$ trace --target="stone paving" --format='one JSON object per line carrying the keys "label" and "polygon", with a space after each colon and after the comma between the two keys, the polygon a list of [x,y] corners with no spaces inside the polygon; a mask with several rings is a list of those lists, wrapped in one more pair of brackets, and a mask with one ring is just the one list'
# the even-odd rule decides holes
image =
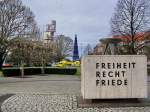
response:
{"label": "stone paving", "polygon": [[9,98],[3,103],[1,108],[2,112],[150,112],[150,108],[148,107],[133,107],[115,108],[78,108],[77,105],[77,100],[75,95],[50,95],[32,94],[17,94],[19,95],[15,95]]}
{"label": "stone paving", "polygon": [[29,78],[22,79],[18,78],[6,78],[0,79],[0,92],[0,96],[7,94],[13,93],[16,94],[12,96],[5,100],[1,105],[1,110],[0,112],[150,112],[150,107],[133,107],[103,108],[79,108],[77,102],[77,96],[81,95],[80,92],[80,78],[76,76],[60,76],[54,75],[56,76],[32,76]]}
{"label": "stone paving", "polygon": [[12,77],[4,78],[0,78],[0,93],[27,93],[50,94],[80,94],[80,78],[76,76],[72,76],[68,75],[69,76],[57,75],[50,75],[48,76],[30,76],[27,78],[18,78]]}

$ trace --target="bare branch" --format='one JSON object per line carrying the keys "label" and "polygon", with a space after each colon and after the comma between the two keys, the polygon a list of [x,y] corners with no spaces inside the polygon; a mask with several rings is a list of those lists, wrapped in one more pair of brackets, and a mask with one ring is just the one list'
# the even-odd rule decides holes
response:
{"label": "bare branch", "polygon": [[111,31],[113,35],[118,35],[126,37],[129,37],[129,39],[128,39],[130,43],[129,42],[130,53],[133,54],[135,53],[136,45],[137,35],[138,33],[142,33],[148,31],[150,28],[150,12],[149,14],[150,6],[150,1],[148,0],[119,0],[117,4],[116,13],[115,11],[114,15],[111,20]]}

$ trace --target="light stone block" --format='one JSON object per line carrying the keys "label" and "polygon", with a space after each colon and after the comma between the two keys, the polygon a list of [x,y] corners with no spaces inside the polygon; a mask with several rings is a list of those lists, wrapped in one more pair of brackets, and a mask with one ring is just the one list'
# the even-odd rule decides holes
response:
{"label": "light stone block", "polygon": [[81,92],[84,99],[111,99],[130,98],[147,98],[147,57],[143,55],[90,55],[92,56],[87,56],[82,58],[81,67]]}

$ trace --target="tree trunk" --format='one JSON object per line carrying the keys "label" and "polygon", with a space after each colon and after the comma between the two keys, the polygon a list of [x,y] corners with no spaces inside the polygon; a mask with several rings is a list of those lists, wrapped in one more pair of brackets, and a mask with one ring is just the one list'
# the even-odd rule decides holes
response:
{"label": "tree trunk", "polygon": [[1,59],[3,57],[0,57],[0,71],[1,69],[2,71],[3,59]]}
{"label": "tree trunk", "polygon": [[21,68],[20,66],[21,73],[21,77],[24,78],[24,64],[22,60],[21,62]]}
{"label": "tree trunk", "polygon": [[133,6],[133,3],[135,3],[131,0],[131,5],[130,3],[131,9],[131,16],[130,14],[131,18],[130,23],[131,37],[131,41],[130,50],[130,54],[133,54],[131,55],[135,54],[135,45],[134,47],[135,41],[135,35],[137,35],[133,32],[135,32],[134,25],[134,15],[135,17],[134,10],[135,6]]}
{"label": "tree trunk", "polygon": [[135,47],[134,48],[135,41],[133,39],[130,46],[130,54],[132,54],[132,55],[136,54]]}

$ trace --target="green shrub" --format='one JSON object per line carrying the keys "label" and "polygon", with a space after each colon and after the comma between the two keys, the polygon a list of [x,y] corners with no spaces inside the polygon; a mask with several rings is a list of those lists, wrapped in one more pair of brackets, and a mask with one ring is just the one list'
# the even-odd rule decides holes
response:
{"label": "green shrub", "polygon": [[[45,74],[61,74],[72,75],[76,74],[77,70],[76,68],[55,68],[51,67],[53,68],[49,67],[50,68],[46,67],[44,71],[45,71]],[[17,68],[3,68],[3,72],[4,76],[8,76],[6,77],[13,76],[21,76],[21,71],[19,67],[15,67]],[[42,67],[24,67],[24,75],[35,75],[43,73],[42,72]]]}

